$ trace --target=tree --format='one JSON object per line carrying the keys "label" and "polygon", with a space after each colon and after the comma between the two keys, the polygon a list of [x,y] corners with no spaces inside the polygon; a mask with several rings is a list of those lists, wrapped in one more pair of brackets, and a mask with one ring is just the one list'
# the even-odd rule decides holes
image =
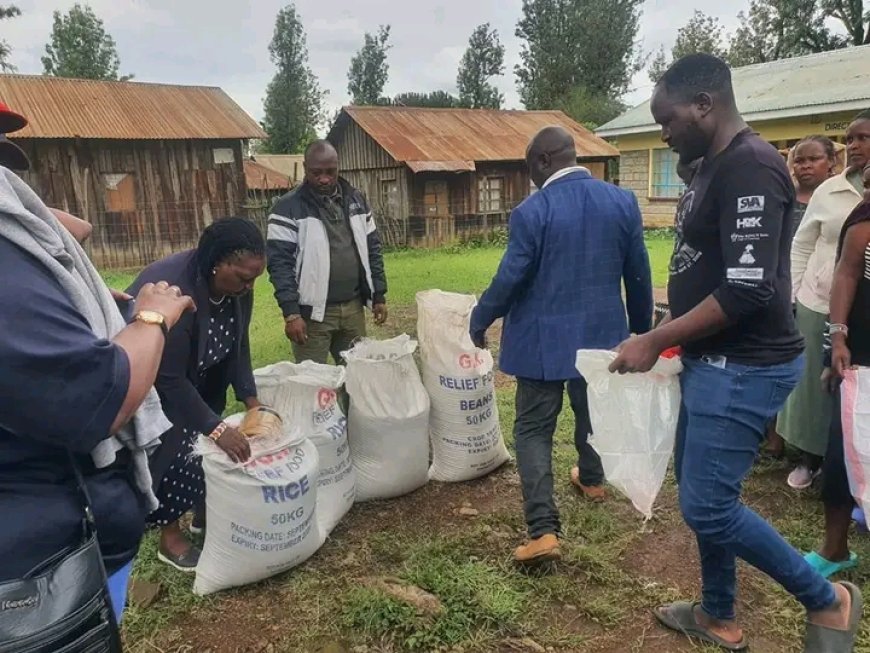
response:
{"label": "tree", "polygon": [[690,54],[701,53],[711,54],[724,59],[727,54],[723,42],[723,26],[717,18],[709,16],[696,9],[691,19],[679,30],[669,58],[662,47],[658,52],[650,65],[649,76],[653,82],[657,82],[672,63],[678,59]]}
{"label": "tree", "polygon": [[[9,62],[9,57],[11,53],[11,48],[7,41],[0,39],[0,71],[5,72],[16,72],[16,67]],[[11,6],[0,6],[0,20],[18,17],[21,13],[17,6],[9,5]]]}
{"label": "tree", "polygon": [[[642,0],[523,0],[522,17],[517,25],[516,34],[523,42],[521,49],[521,63],[515,69],[521,99],[527,109],[552,108],[569,102],[572,95],[576,94],[601,106],[618,103],[628,90],[632,76],[646,64],[636,44]],[[575,120],[585,121],[585,117],[574,115]]]}
{"label": "tree", "polygon": [[459,99],[449,93],[440,90],[426,93],[410,92],[400,93],[393,98],[392,104],[396,106],[417,107],[442,108],[453,108],[461,106]]}
{"label": "tree", "polygon": [[825,16],[839,20],[845,27],[852,45],[859,45],[870,44],[870,7],[862,0],[821,0],[821,8]]}
{"label": "tree", "polygon": [[363,46],[352,58],[350,68],[348,72],[348,91],[351,96],[351,103],[358,105],[373,105],[390,103],[381,95],[388,78],[389,66],[387,62],[387,53],[391,46],[387,44],[389,37],[390,25],[380,26],[376,34],[365,33]]}
{"label": "tree", "polygon": [[501,44],[496,30],[490,30],[490,24],[486,23],[477,27],[470,37],[468,47],[462,58],[457,78],[459,100],[463,107],[499,109],[504,99],[498,88],[489,82],[490,77],[503,75],[505,49]]}
{"label": "tree", "polygon": [[581,86],[576,86],[553,107],[563,111],[568,115],[589,129],[593,130],[618,116],[628,108],[621,100],[610,98],[596,92],[592,92]]}
{"label": "tree", "polygon": [[[53,12],[53,26],[50,41],[46,46],[46,54],[42,58],[44,74],[53,76],[102,80],[117,80],[120,63],[115,41],[105,30],[103,21],[86,5],[75,4],[65,16],[59,11]],[[123,79],[130,79],[129,75]]]}
{"label": "tree", "polygon": [[780,59],[836,49],[849,45],[849,40],[840,35],[833,33],[826,23],[827,16],[818,0],[752,0],[748,14],[741,11],[738,15],[741,23],[731,41],[728,53],[729,62],[734,66],[740,66],[774,61]]}
{"label": "tree", "polygon": [[269,46],[270,57],[278,70],[268,86],[264,106],[263,128],[269,136],[263,146],[265,151],[271,153],[301,153],[309,142],[316,138],[316,129],[325,116],[322,106],[324,94],[320,89],[316,78],[309,68],[306,36],[294,4],[290,4],[278,13],[272,39]]}

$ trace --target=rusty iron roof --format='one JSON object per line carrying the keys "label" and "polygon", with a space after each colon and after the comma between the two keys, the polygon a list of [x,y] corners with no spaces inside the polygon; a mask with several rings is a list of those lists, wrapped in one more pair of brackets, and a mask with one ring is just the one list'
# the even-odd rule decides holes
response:
{"label": "rusty iron roof", "polygon": [[288,177],[273,169],[249,159],[245,159],[243,163],[247,189],[252,190],[287,190],[293,186]]}
{"label": "rusty iron roof", "polygon": [[30,125],[15,133],[15,138],[82,138],[132,140],[245,139],[267,137],[262,128],[223,91],[215,87],[181,86],[135,82],[118,82],[70,79],[46,76],[0,75],[0,99],[28,119]]}
{"label": "rusty iron roof", "polygon": [[353,120],[397,161],[405,163],[414,170],[474,170],[474,162],[524,160],[527,146],[531,138],[542,128],[554,125],[565,127],[574,137],[579,158],[618,157],[618,150],[560,111],[515,111],[402,107],[374,107],[350,106],[344,108],[329,135],[329,141],[338,142],[349,120]]}

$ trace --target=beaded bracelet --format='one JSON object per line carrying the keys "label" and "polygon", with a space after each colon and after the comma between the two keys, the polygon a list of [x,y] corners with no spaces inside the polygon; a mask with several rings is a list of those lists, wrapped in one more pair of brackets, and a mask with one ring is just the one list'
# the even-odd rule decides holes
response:
{"label": "beaded bracelet", "polygon": [[220,439],[228,427],[228,424],[222,421],[215,428],[209,435],[208,437],[216,442]]}

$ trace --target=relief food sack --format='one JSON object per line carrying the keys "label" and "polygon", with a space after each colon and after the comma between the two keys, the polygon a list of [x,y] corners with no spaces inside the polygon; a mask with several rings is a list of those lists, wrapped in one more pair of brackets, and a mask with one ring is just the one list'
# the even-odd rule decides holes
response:
{"label": "relief food sack", "polygon": [[410,493],[427,483],[429,460],[429,400],[413,356],[418,344],[405,334],[387,341],[364,339],[343,355],[347,363],[346,389],[350,397],[348,421],[348,434],[353,464],[356,471],[356,501],[387,499]]}
{"label": "relief food sack", "polygon": [[474,347],[468,332],[470,315],[477,301],[473,296],[431,290],[417,294],[418,316],[418,335],[421,354],[423,383],[430,396],[430,438],[432,450],[432,465],[429,473],[430,479],[448,482],[461,482],[484,476],[511,459],[502,438],[494,389],[494,362],[490,352]]}
{"label": "relief food sack", "polygon": [[284,362],[253,371],[260,401],[277,411],[286,425],[301,428],[304,436],[316,446],[320,460],[318,491],[318,516],[319,526],[324,537],[328,536],[352,506],[355,499],[355,475],[351,460],[347,436],[347,420],[338,401],[338,392],[344,383],[346,370],[342,367],[319,364],[310,361],[299,364]]}
{"label": "relief food sack", "polygon": [[586,381],[590,415],[593,434],[589,441],[601,458],[606,479],[631,500],[636,509],[648,519],[652,518],[652,507],[661,488],[673,451],[681,399],[679,376],[683,366],[679,358],[661,356],[648,373],[622,375],[610,373],[608,368],[616,357],[616,352],[600,350],[581,350],[577,353],[576,368]]}
{"label": "relief food sack", "polygon": [[840,387],[840,404],[843,436],[844,460],[850,488],[852,495],[865,514],[870,510],[870,368],[864,367],[845,370],[843,382]]}
{"label": "relief food sack", "polygon": [[209,438],[200,436],[196,450],[202,457],[206,488],[206,515],[208,527],[193,589],[197,595],[205,595],[222,590],[254,583],[297,566],[313,555],[324,542],[316,522],[318,450],[297,431],[277,438],[259,437],[250,439],[252,455],[248,463],[236,464]]}

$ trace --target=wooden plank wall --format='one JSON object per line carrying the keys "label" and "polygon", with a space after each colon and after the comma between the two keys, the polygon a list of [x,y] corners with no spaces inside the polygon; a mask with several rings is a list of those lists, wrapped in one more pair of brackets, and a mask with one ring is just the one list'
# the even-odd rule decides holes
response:
{"label": "wooden plank wall", "polygon": [[[87,247],[96,265],[107,268],[140,267],[171,253],[195,246],[201,232],[214,218],[240,214],[246,194],[240,141],[125,141],[62,139],[51,140],[21,139],[17,143],[27,151],[33,166],[23,177],[49,205],[68,211],[91,222],[95,228]],[[121,199],[106,190],[106,175],[133,175],[135,204],[115,210],[128,202],[128,193]],[[233,151],[233,163],[215,164],[213,151],[216,147]]]}

